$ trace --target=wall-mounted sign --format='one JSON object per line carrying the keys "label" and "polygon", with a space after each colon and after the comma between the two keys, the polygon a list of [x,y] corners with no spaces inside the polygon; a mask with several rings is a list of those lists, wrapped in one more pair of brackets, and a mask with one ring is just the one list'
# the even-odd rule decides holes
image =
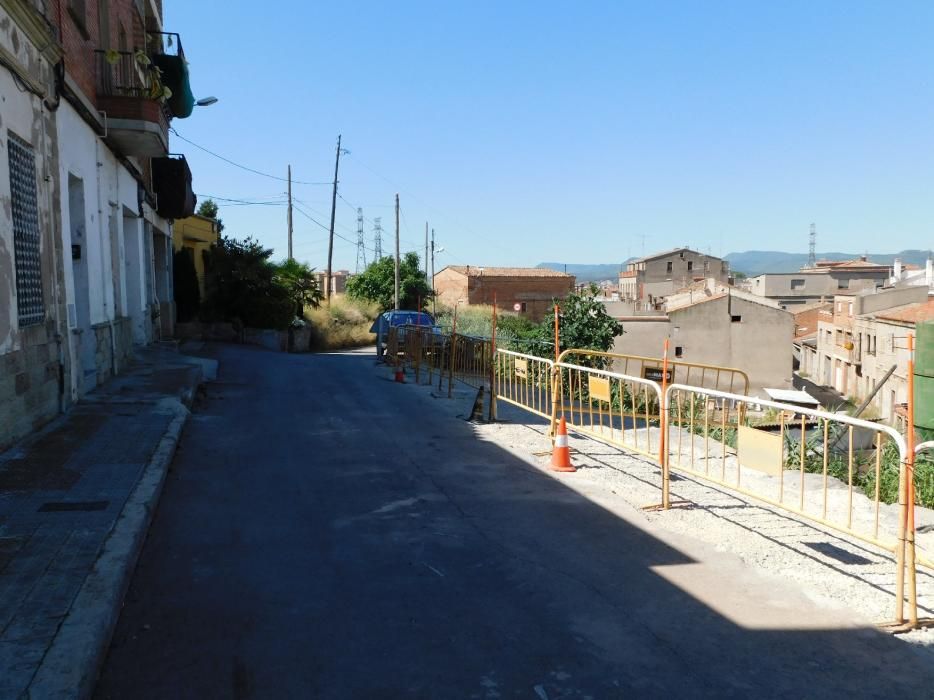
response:
{"label": "wall-mounted sign", "polygon": [[[662,368],[658,367],[643,367],[643,378],[651,381],[660,382],[662,381],[663,373]],[[669,368],[666,373],[666,377],[665,381],[668,383],[672,383],[673,379],[673,369]]]}

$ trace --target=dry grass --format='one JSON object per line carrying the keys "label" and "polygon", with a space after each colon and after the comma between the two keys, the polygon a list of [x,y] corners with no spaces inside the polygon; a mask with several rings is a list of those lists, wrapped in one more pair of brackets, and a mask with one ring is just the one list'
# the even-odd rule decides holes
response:
{"label": "dry grass", "polygon": [[376,304],[355,301],[344,295],[332,296],[330,309],[322,303],[320,308],[306,312],[305,317],[312,325],[311,349],[315,351],[323,351],[366,346],[375,344],[375,334],[368,332],[379,311]]}

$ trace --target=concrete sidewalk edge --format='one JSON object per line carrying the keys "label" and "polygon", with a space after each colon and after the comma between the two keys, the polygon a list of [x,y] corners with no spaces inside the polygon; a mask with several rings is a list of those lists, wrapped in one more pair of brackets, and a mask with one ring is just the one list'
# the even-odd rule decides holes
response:
{"label": "concrete sidewalk edge", "polygon": [[104,544],[92,570],[83,584],[24,696],[31,698],[89,698],[92,694],[122,608],[123,601],[148,532],[171,463],[182,431],[191,412],[179,401],[173,400],[175,414]]}

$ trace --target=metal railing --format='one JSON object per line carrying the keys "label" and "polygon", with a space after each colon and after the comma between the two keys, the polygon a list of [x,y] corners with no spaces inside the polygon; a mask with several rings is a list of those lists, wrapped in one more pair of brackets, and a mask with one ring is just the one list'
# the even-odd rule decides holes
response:
{"label": "metal railing", "polygon": [[603,442],[628,449],[658,459],[661,442],[661,416],[662,394],[660,385],[655,381],[608,371],[560,362],[554,366],[557,385],[552,413],[553,422],[564,416],[569,428]]}
{"label": "metal railing", "polygon": [[[743,369],[668,359],[668,384],[678,383],[748,395],[750,385],[748,375]],[[627,376],[648,379],[661,384],[664,359],[660,358],[578,349],[570,349],[560,353],[559,362],[572,361],[568,358],[580,357],[604,363],[602,368]]]}
{"label": "metal railing", "polygon": [[[554,361],[540,357],[497,348],[494,363],[492,402],[502,401],[519,407],[539,416],[550,419],[553,417],[553,401]],[[493,413],[494,417],[496,413],[495,407]]]}

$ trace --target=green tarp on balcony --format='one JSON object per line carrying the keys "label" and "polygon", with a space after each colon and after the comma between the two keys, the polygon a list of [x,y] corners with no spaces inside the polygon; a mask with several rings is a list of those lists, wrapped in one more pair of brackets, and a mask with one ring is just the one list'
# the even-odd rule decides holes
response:
{"label": "green tarp on balcony", "polygon": [[175,118],[186,118],[190,116],[196,103],[190,87],[188,67],[183,56],[160,54],[153,56],[153,63],[162,70],[162,83],[171,90],[171,96],[165,101]]}

